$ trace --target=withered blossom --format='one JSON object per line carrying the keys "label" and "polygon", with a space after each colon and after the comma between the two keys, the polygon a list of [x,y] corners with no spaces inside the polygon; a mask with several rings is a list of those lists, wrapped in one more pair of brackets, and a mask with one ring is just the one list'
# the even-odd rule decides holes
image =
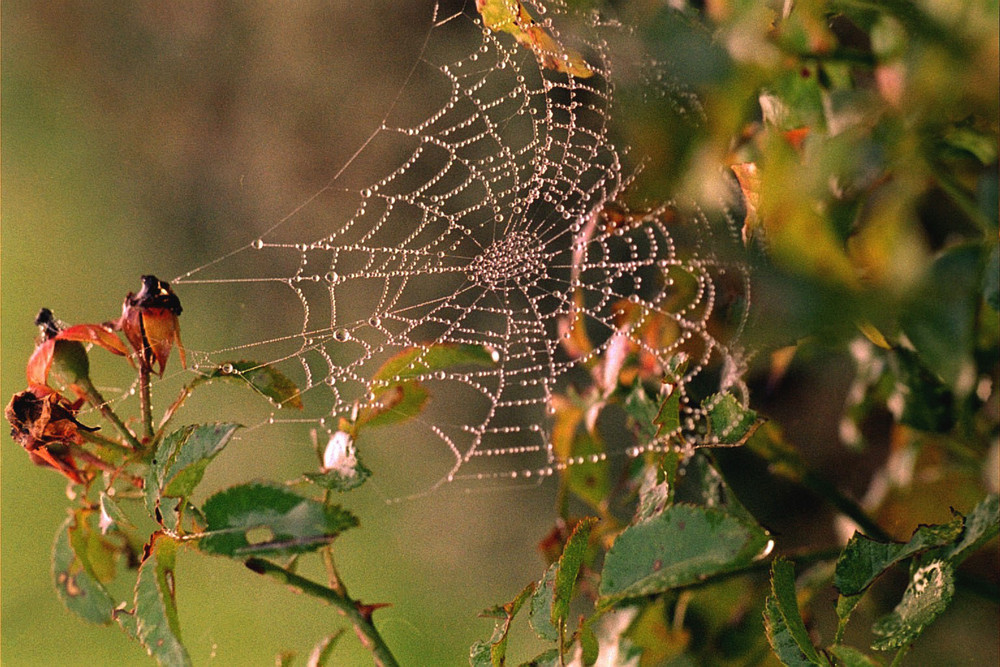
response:
{"label": "withered blossom", "polygon": [[[140,366],[148,370],[154,370],[162,377],[172,347],[176,344],[180,353],[182,365],[186,367],[186,354],[180,338],[179,319],[182,309],[180,302],[168,283],[150,275],[142,276],[142,287],[138,294],[129,293],[124,302],[121,317],[116,324],[116,328],[122,331],[138,355]],[[154,363],[158,365],[158,371],[154,367]]]}
{"label": "withered blossom", "polygon": [[14,395],[5,410],[5,415],[12,427],[11,436],[28,452],[31,459],[36,465],[50,467],[60,472],[75,483],[84,483],[84,477],[72,455],[71,445],[80,445],[84,442],[81,431],[93,431],[98,429],[85,426],[75,419],[76,407],[66,398],[46,386],[38,385]]}

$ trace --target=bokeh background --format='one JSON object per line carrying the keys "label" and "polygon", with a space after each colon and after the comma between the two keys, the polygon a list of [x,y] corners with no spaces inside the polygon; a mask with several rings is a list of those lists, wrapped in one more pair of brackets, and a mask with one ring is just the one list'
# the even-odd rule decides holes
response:
{"label": "bokeh background", "polygon": [[[432,14],[431,2],[153,2],[105,3],[8,1],[3,4],[2,395],[22,389],[23,365],[33,347],[33,316],[42,305],[71,323],[114,318],[123,297],[148,272],[168,280],[250,241],[320,189],[376,127],[418,55]],[[888,331],[902,305],[917,299],[935,254],[961,240],[996,237],[996,170],[997,66],[996,3],[956,3],[952,15],[938,3],[922,3],[964,49],[937,46],[933,35],[899,46],[907,82],[898,100],[846,100],[862,109],[890,107],[870,134],[846,139],[806,167],[772,156],[772,172],[824,184],[831,173],[913,162],[913,170],[877,201],[890,203],[870,214],[865,251],[843,259],[848,267],[861,256],[869,282],[863,289],[824,274],[810,258],[779,261],[765,272],[759,299],[767,323],[758,335],[762,351],[752,372],[755,404],[801,449],[809,464],[859,499],[897,446],[891,414],[876,411],[865,423],[868,447],[848,450],[839,436],[844,402],[855,376],[848,342],[857,335],[855,317],[869,317]],[[449,489],[412,502],[385,504],[392,490],[373,482],[344,499],[363,525],[337,540],[338,565],[352,595],[368,602],[391,602],[375,619],[403,664],[465,664],[469,644],[490,635],[493,621],[476,618],[479,610],[510,599],[545,567],[536,547],[555,521],[552,484],[525,488]],[[649,158],[634,194],[639,201],[684,192],[696,196],[711,169],[759,156],[760,145],[735,151],[732,137],[753,134],[759,87],[800,67],[773,50],[769,25],[782,3],[693,2],[722,27],[715,35],[695,22],[666,18],[657,3],[622,2],[619,9],[640,19],[641,35],[669,73],[660,96],[640,95],[645,76],[622,82],[622,133]],[[62,478],[31,464],[13,441],[2,438],[2,660],[5,665],[147,664],[146,655],[115,628],[87,627],[63,609],[50,585],[51,538],[66,513]],[[184,639],[196,664],[271,664],[279,650],[305,653],[318,638],[344,625],[334,611],[250,575],[238,564],[184,550],[178,560],[178,591]],[[879,506],[879,518],[900,539],[918,524],[948,520],[950,507],[967,511],[992,485],[989,448],[995,449],[996,427],[958,459],[945,444],[922,448],[930,483],[905,487]],[[747,506],[791,548],[822,548],[836,542],[834,513],[814,496],[769,475],[766,464],[734,450],[720,460]],[[911,664],[996,664],[998,611],[989,598],[961,592],[952,608],[919,643]],[[258,477],[288,479],[316,464],[305,431],[262,428],[231,444],[212,467],[201,488],[212,489]],[[182,291],[184,343],[196,350],[216,350],[233,344],[233,332],[267,332],[270,318],[301,314],[258,310],[206,290]],[[920,132],[971,117],[995,150],[960,164],[958,188],[973,192],[973,212],[963,209],[922,160]],[[217,419],[222,408],[253,424],[267,410],[240,394],[219,388],[186,409],[184,420]],[[975,346],[977,371],[996,382],[995,324]],[[349,635],[336,648],[335,664],[367,664],[371,658]],[[793,221],[815,191],[788,187],[786,209],[769,211]],[[802,337],[809,341],[779,374],[769,352]],[[996,585],[995,545],[974,568]],[[515,634],[515,655],[534,655],[530,631]],[[127,387],[128,377],[98,366],[109,389]],[[703,100],[705,120],[689,121],[691,91]],[[804,24],[803,50],[826,31]],[[393,474],[406,474],[412,454],[401,450]],[[840,44],[877,32],[864,25],[863,35],[835,32]],[[986,396],[987,419],[996,420],[996,390]],[[803,3],[805,16],[824,15],[823,3]],[[893,94],[868,80],[864,95]],[[986,229],[980,229],[975,207],[985,200]],[[168,379],[158,396],[173,396]],[[404,429],[391,435],[408,446]]]}

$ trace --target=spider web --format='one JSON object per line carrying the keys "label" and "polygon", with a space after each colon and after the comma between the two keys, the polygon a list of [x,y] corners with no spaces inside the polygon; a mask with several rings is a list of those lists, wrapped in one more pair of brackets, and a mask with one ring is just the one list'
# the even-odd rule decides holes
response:
{"label": "spider web", "polygon": [[[609,42],[599,36],[610,26],[595,15],[577,16],[558,3],[525,2],[525,6],[557,40],[583,54],[595,75],[582,79],[542,67],[533,53],[506,34],[487,31],[473,8],[449,15],[436,5],[424,47],[405,84],[378,127],[330,182],[260,237],[171,281],[181,291],[202,284],[245,289],[263,313],[295,304],[302,318],[274,336],[197,354],[196,370],[243,357],[274,365],[290,373],[324,411],[316,416],[275,409],[267,422],[311,422],[332,435],[341,419],[352,419],[395,378],[372,380],[387,361],[407,350],[429,351],[440,345],[482,345],[494,363],[419,372],[420,355],[413,357],[408,379],[420,382],[433,397],[425,410],[405,424],[406,434],[421,432],[431,440],[430,451],[399,451],[400,459],[418,459],[437,470],[429,490],[454,480],[546,478],[565,466],[585,461],[556,457],[551,439],[555,393],[596,384],[594,368],[609,354],[640,353],[662,373],[681,399],[682,424],[656,441],[610,453],[631,455],[672,442],[691,447],[712,443],[700,398],[725,389],[746,404],[739,339],[750,298],[747,273],[717,250],[718,240],[730,241],[727,227],[720,235],[702,212],[667,205],[637,216],[614,207],[629,179],[623,166],[625,151],[612,140],[614,73]],[[644,324],[658,318],[671,333],[651,340]],[[569,339],[582,333],[591,349],[574,349]],[[714,323],[722,313],[729,321],[724,336]]]}

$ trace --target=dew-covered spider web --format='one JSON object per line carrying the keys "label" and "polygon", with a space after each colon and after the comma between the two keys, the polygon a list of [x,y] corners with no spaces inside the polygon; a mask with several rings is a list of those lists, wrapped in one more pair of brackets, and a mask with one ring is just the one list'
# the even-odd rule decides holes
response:
{"label": "dew-covered spider web", "polygon": [[[291,313],[271,336],[249,341],[237,339],[225,349],[193,354],[200,369],[243,358],[274,365],[300,383],[306,403],[319,411],[300,413],[275,406],[266,422],[310,422],[325,438],[386,397],[393,382],[417,382],[431,396],[419,414],[396,426],[370,432],[371,441],[389,441],[398,462],[419,461],[438,471],[416,490],[429,490],[454,480],[544,478],[585,459],[557,456],[551,444],[555,393],[610,392],[612,382],[599,376],[629,354],[680,397],[681,421],[653,441],[610,444],[608,455],[635,455],[651,447],[711,445],[721,431],[708,425],[703,397],[726,392],[744,406],[748,398],[740,377],[744,357],[739,340],[749,302],[749,281],[743,268],[718,248],[731,242],[727,225],[716,226],[696,207],[665,205],[634,215],[617,204],[630,180],[623,147],[613,142],[615,71],[611,44],[599,15],[576,16],[557,3],[525,2],[525,6],[556,40],[584,57],[593,75],[573,76],[545,66],[540,57],[505,33],[487,30],[471,2],[457,14],[436,6],[421,53],[398,97],[385,101],[385,117],[347,164],[319,191],[246,245],[170,281],[181,296],[203,285],[243,290],[253,309]],[[480,349],[489,357],[425,371],[424,357],[441,348]],[[407,366],[386,378],[386,363],[402,357]]]}

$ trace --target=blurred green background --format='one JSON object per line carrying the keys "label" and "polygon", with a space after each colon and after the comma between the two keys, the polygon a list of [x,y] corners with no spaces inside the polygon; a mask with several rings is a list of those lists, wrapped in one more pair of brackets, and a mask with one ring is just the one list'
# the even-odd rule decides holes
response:
{"label": "blurred green background", "polygon": [[[783,3],[715,2],[695,3],[712,28],[639,0],[616,3],[671,74],[660,98],[639,93],[648,79],[623,80],[620,98],[621,133],[649,159],[631,195],[640,202],[680,193],[700,199],[730,164],[754,161],[771,176],[759,194],[773,260],[762,267],[755,301],[762,314],[754,335],[762,350],[751,373],[754,401],[813,467],[857,499],[865,496],[872,479],[889,479],[892,488],[872,510],[892,534],[903,539],[917,524],[948,520],[950,507],[965,511],[997,483],[997,315],[980,304],[980,285],[955,282],[931,269],[942,252],[967,242],[987,253],[996,246],[997,2],[924,2],[889,19],[863,2],[799,2],[792,20],[773,30]],[[143,273],[170,279],[250,241],[322,187],[372,131],[418,55],[431,15],[430,2],[136,2],[124,4],[11,0],[3,4],[2,394],[20,391],[35,332],[31,319],[42,305],[71,323],[109,320]],[[465,664],[469,644],[490,634],[493,622],[475,617],[480,610],[511,598],[545,567],[535,547],[554,521],[553,486],[483,490],[449,489],[412,502],[385,504],[392,487],[372,483],[344,498],[363,524],[337,541],[338,565],[352,595],[368,602],[391,602],[375,619],[402,664]],[[143,651],[115,629],[87,627],[63,609],[51,587],[49,561],[52,535],[65,516],[61,477],[32,465],[13,441],[2,438],[2,660],[5,665],[147,664]],[[319,637],[344,625],[334,611],[248,574],[238,564],[185,550],[177,566],[184,640],[196,664],[271,664],[279,650],[306,652]],[[883,403],[858,418],[866,444],[848,449],[841,438],[845,402],[857,377],[851,347],[860,320],[869,320],[891,339],[922,330],[928,362],[970,416],[946,435],[899,425]],[[721,453],[720,462],[743,500],[788,550],[836,545],[834,512],[801,489],[768,475],[767,466],[744,452]],[[997,664],[997,604],[963,592],[912,653],[912,664]],[[255,477],[290,478],[315,463],[303,431],[256,429],[228,447],[200,488],[213,489]],[[268,332],[269,321],[236,299],[193,288],[182,292],[184,341],[193,350],[217,350],[233,343],[232,330]],[[185,409],[184,421],[227,417],[257,423],[265,407],[221,389]],[[765,130],[761,90],[793,102],[783,125]],[[801,155],[789,149],[777,131],[801,127],[821,138]],[[338,645],[335,664],[367,664],[371,658],[349,635]],[[996,551],[993,547],[969,567],[996,583]],[[697,92],[705,119],[692,123],[679,95]],[[130,380],[99,366],[112,395]],[[804,339],[788,366],[770,352]],[[903,453],[912,457],[909,481],[891,477]],[[515,655],[529,655],[527,632],[516,635]],[[954,309],[968,301],[963,285],[976,294],[972,315]],[[407,474],[408,458],[392,474]],[[831,19],[849,10],[851,22]]]}

